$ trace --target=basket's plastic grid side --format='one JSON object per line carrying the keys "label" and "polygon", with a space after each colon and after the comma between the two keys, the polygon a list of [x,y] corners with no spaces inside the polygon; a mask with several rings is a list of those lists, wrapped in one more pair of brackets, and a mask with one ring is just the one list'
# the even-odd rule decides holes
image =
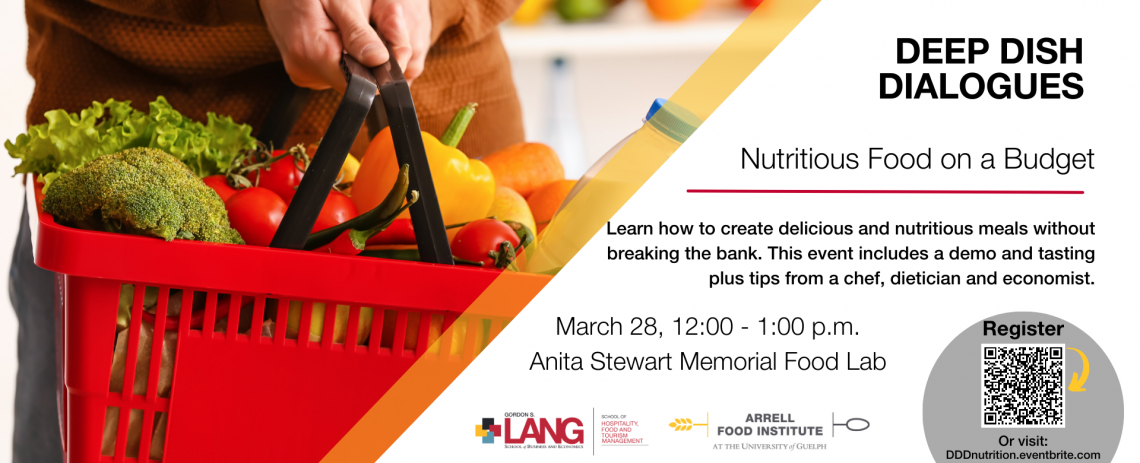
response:
{"label": "basket's plastic grid side", "polygon": [[[158,398],[158,380],[160,372],[159,366],[164,338],[169,298],[168,288],[160,288],[155,313],[155,328],[151,337],[149,357],[151,361],[147,367],[147,379],[140,392],[135,379],[137,371],[141,332],[143,327],[141,323],[145,290],[135,290],[131,309],[131,320],[135,321],[128,328],[128,338],[123,376],[116,392],[114,373],[112,375],[110,391],[111,395],[108,405],[107,414],[118,413],[118,420],[112,454],[118,456],[115,461],[124,461],[124,456],[128,455],[128,438],[136,438],[128,433],[134,431],[140,440],[130,454],[137,455],[150,455],[151,439],[155,416],[169,411],[169,398]],[[130,423],[133,418],[137,422],[139,415],[142,415],[142,422],[137,430],[130,430]],[[135,395],[141,392],[143,396],[141,400]]]}
{"label": "basket's plastic grid side", "polygon": [[[178,417],[170,414],[178,362],[177,340],[192,337],[227,343],[255,343],[270,349],[310,349],[341,355],[345,353],[413,359],[421,355],[456,361],[476,355],[500,333],[509,320],[463,317],[451,312],[368,306],[292,299],[281,300],[260,295],[225,294],[216,291],[64,276],[67,342],[61,342],[69,359],[67,377],[69,461],[115,462],[162,461],[166,425]],[[121,340],[113,321],[117,317],[120,289],[134,286],[121,380],[112,371],[114,361],[108,348]],[[320,338],[307,336],[316,322],[312,314],[324,307]],[[168,342],[173,351],[173,361],[163,373],[163,350]],[[157,288],[158,298],[149,308],[145,302],[147,288]],[[458,321],[461,325],[441,339],[441,334]],[[299,311],[294,328],[289,325],[290,315]],[[103,431],[113,433],[113,441],[103,436]],[[153,331],[147,344],[144,330]],[[337,319],[347,315],[347,325]]]}

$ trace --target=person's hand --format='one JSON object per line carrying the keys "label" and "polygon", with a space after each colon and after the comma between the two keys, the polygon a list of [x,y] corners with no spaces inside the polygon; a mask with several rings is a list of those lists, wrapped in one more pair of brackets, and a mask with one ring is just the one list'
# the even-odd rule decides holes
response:
{"label": "person's hand", "polygon": [[[431,44],[431,35],[432,25],[429,0],[373,0],[371,15],[372,23],[381,25],[390,24],[392,28],[397,28],[392,19],[402,11],[404,28],[407,32],[407,41],[402,43],[398,48],[393,41],[393,50],[409,83],[423,73],[425,59]],[[380,26],[387,40],[389,35],[385,27]],[[403,54],[410,53],[410,59]],[[454,0],[436,0],[440,1],[456,1]]]}
{"label": "person's hand", "polygon": [[375,29],[369,23],[369,17],[379,17],[378,28],[392,47],[397,62],[404,68],[412,57],[413,51],[403,8],[400,4],[385,5],[382,14],[373,15],[371,0],[259,0],[269,31],[281,53],[287,73],[296,85],[316,89],[335,88],[342,93],[346,84],[338,63],[343,50],[368,67],[376,67],[388,61],[389,56]]}

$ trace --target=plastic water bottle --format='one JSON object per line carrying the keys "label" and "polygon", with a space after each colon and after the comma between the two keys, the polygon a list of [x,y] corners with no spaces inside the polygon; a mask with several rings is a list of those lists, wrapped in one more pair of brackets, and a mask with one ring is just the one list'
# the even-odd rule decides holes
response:
{"label": "plastic water bottle", "polygon": [[[702,122],[700,118],[676,104],[659,98],[652,105],[641,128],[620,141],[592,165],[571,190],[545,229],[539,235],[532,252],[528,252],[527,271],[550,274],[557,273],[586,243],[596,231],[591,224],[596,224],[597,217],[591,214],[596,210],[610,210],[616,205],[612,201],[630,194],[639,187],[633,179],[624,179],[622,174],[599,176],[608,162],[634,138],[638,136],[640,155],[657,156],[669,156],[691,135]],[[584,190],[587,184],[592,182],[597,183],[582,200],[598,202],[567,208],[570,202]],[[604,203],[601,209],[593,208]]]}
{"label": "plastic water bottle", "polygon": [[[668,100],[663,98],[657,98],[652,104],[642,123],[649,124],[647,128],[662,135],[664,140],[677,146],[684,142],[695,130],[699,120],[691,113],[678,105],[668,104]],[[579,180],[575,186],[567,195],[555,213],[560,212],[589,181],[593,179],[604,166],[638,131],[634,131],[620,141],[593,164]],[[663,107],[665,110],[657,120],[653,118]]]}

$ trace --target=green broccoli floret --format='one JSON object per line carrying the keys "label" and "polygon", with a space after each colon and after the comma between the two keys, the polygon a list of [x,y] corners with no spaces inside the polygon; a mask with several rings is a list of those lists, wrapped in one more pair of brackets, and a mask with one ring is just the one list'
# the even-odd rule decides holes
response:
{"label": "green broccoli floret", "polygon": [[159,237],[168,241],[176,238],[225,243],[244,244],[238,232],[230,227],[225,207],[219,196],[178,159],[160,150],[148,148],[134,148],[97,158],[61,176],[44,191],[43,209],[65,224],[80,228]]}

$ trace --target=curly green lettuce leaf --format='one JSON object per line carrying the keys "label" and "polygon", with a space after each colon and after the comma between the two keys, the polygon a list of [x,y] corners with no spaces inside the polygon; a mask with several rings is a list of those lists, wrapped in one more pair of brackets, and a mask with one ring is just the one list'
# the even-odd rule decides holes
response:
{"label": "curly green lettuce leaf", "polygon": [[96,102],[78,114],[57,110],[46,113],[47,123],[30,127],[28,133],[17,136],[15,142],[6,141],[5,146],[11,157],[22,160],[14,172],[40,174],[46,188],[59,176],[101,156],[131,148],[146,147],[162,150],[176,157],[200,177],[217,174],[228,168],[236,157],[257,146],[249,125],[236,123],[230,118],[209,113],[206,125],[184,116],[172,107],[164,97],[160,96],[149,104],[149,114],[132,108],[129,101],[118,101],[110,99],[103,103]]}

